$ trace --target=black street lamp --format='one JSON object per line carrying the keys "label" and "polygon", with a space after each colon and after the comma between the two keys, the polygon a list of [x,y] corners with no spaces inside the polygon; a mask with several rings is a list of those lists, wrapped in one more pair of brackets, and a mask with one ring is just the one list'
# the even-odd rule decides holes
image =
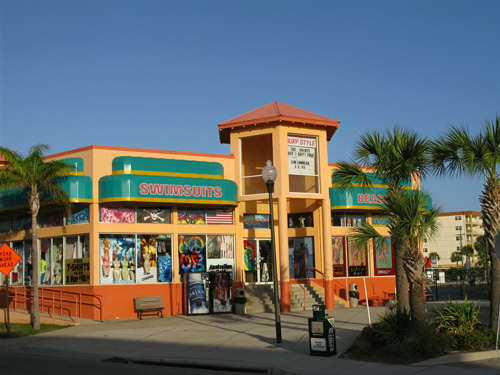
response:
{"label": "black street lamp", "polygon": [[267,186],[269,197],[270,218],[269,222],[271,230],[272,258],[272,273],[273,277],[274,299],[275,318],[276,334],[276,343],[282,343],[281,331],[280,310],[277,270],[277,261],[275,241],[274,222],[272,195],[275,181],[277,177],[277,171],[270,160],[268,160],[262,172],[262,177]]}

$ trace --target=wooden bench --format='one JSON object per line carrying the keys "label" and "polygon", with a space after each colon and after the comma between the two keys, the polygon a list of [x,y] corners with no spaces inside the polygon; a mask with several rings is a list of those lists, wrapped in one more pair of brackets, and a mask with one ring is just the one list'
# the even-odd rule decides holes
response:
{"label": "wooden bench", "polygon": [[138,297],[134,299],[135,309],[138,315],[138,318],[141,319],[143,315],[158,315],[163,319],[163,308],[164,310],[163,298],[160,296],[156,296],[152,297]]}

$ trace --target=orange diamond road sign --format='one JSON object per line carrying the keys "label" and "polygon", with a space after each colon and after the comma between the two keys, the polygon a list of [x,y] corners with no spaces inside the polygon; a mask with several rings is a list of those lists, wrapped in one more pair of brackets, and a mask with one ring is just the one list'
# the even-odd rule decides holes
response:
{"label": "orange diamond road sign", "polygon": [[7,244],[3,244],[0,248],[0,270],[6,277],[10,273],[19,262],[22,258],[11,248]]}

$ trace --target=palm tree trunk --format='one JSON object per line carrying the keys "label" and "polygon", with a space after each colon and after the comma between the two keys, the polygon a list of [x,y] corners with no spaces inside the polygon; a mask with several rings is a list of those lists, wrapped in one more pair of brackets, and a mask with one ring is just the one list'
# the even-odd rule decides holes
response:
{"label": "palm tree trunk", "polygon": [[410,298],[411,312],[412,318],[419,324],[423,324],[426,322],[425,299],[425,297],[422,283],[418,282],[412,282],[410,289]]}
{"label": "palm tree trunk", "polygon": [[40,330],[40,323],[39,300],[39,260],[40,258],[37,240],[37,215],[32,213],[32,264],[33,276],[32,280],[33,292],[33,307],[32,326],[34,330]]}
{"label": "palm tree trunk", "polygon": [[500,262],[498,258],[493,251],[491,254],[491,289],[490,312],[490,327],[497,327],[498,315],[498,308],[500,301]]}
{"label": "palm tree trunk", "polygon": [[396,283],[397,303],[398,311],[402,312],[406,311],[410,311],[410,304],[408,290],[408,281],[406,273],[403,264],[403,257],[404,249],[403,244],[398,242],[394,244],[395,252],[396,279]]}
{"label": "palm tree trunk", "polygon": [[483,193],[480,200],[482,206],[481,211],[485,234],[485,238],[491,261],[491,284],[490,307],[490,327],[496,327],[498,319],[498,311],[500,300],[500,262],[495,252],[495,238],[500,232],[500,187],[498,177],[488,179],[485,183]]}
{"label": "palm tree trunk", "polygon": [[38,247],[37,234],[37,220],[40,204],[38,189],[32,186],[31,192],[29,196],[29,200],[32,219],[32,263],[33,277],[32,281],[33,291],[33,308],[32,325],[33,329],[37,331],[40,330],[40,322],[39,299],[40,261],[40,252]]}

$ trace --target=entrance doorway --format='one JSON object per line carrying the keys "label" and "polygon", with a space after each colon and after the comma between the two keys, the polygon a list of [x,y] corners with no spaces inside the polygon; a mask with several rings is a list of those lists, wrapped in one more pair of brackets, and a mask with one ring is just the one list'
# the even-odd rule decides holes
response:
{"label": "entrance doorway", "polygon": [[272,276],[272,250],[271,241],[267,239],[246,239],[244,242],[244,257],[245,283],[270,283],[273,281]]}

